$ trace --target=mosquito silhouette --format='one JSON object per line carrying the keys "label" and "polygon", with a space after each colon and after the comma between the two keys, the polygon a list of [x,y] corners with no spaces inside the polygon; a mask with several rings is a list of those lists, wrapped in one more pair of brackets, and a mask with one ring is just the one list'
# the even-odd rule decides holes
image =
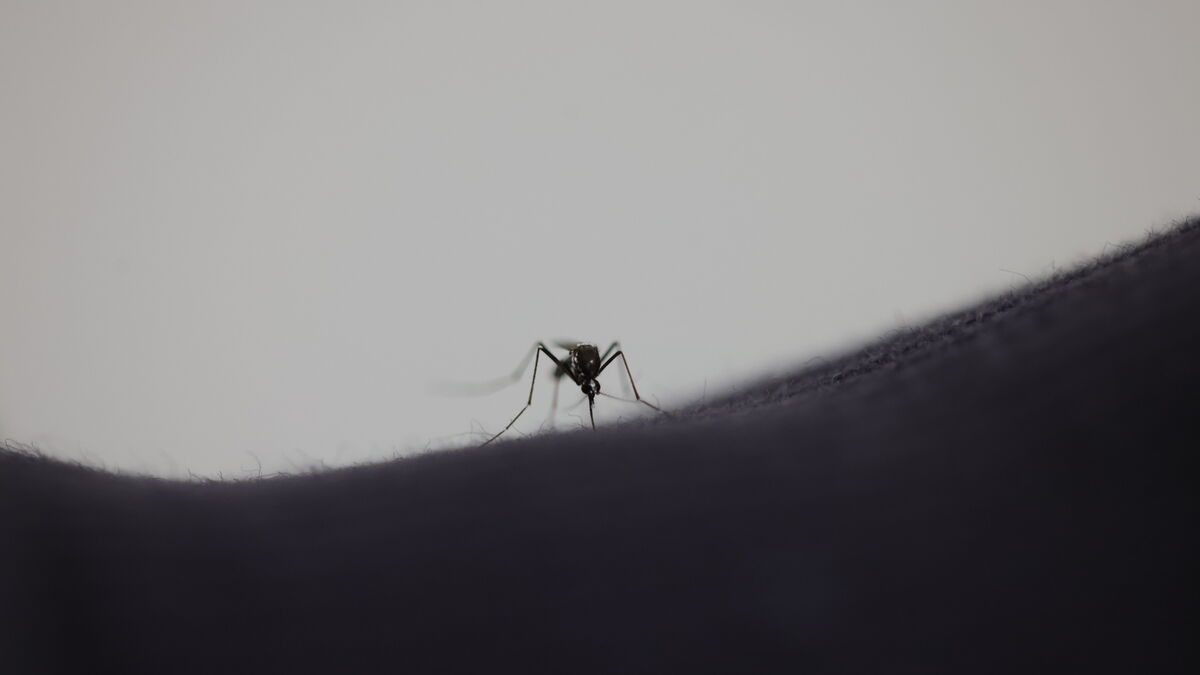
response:
{"label": "mosquito silhouette", "polygon": [[[543,342],[537,342],[511,375],[485,383],[474,385],[444,385],[436,388],[444,393],[473,394],[487,394],[509,385],[519,380],[532,358],[534,364],[529,393],[525,404],[508,423],[505,427],[482,443],[480,447],[490,444],[511,428],[515,423],[531,406],[540,359],[543,354],[555,364],[555,391],[553,409],[557,408],[558,388],[563,377],[569,377],[575,385],[579,386],[588,401],[591,426],[595,429],[594,407],[596,396],[601,395],[620,400],[641,403],[662,414],[668,414],[660,408],[641,398],[627,361],[619,342],[613,342],[602,354],[595,344],[578,342],[555,342],[559,348],[567,350],[565,355],[557,358]],[[601,393],[598,377],[618,356],[622,361],[636,400],[632,401]]]}

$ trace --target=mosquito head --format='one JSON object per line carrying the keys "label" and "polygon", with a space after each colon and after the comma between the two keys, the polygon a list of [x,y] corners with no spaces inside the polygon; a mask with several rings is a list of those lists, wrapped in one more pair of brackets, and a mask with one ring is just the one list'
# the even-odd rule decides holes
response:
{"label": "mosquito head", "polygon": [[581,391],[590,399],[594,399],[596,395],[600,392],[600,383],[595,379],[587,379],[581,386]]}

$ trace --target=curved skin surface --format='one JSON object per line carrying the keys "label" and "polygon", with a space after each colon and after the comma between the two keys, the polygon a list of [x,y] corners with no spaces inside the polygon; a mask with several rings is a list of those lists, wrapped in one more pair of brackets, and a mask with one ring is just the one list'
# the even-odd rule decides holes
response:
{"label": "curved skin surface", "polygon": [[667,672],[1186,672],[1194,669],[1195,480],[1200,366],[1200,222],[1194,220],[1125,252],[949,316],[818,366],[671,416],[580,433],[550,435],[312,475],[230,483],[187,483],[113,475],[18,452],[0,453],[0,671],[7,673],[428,672],[612,673]]}

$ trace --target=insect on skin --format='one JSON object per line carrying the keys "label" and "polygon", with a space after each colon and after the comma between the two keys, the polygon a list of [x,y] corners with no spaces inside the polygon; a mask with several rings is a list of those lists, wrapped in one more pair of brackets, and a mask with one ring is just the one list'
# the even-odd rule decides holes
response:
{"label": "insect on skin", "polygon": [[[531,405],[540,357],[544,353],[556,366],[556,405],[557,401],[557,386],[562,377],[567,376],[579,387],[588,400],[592,429],[595,430],[594,403],[596,396],[600,394],[600,385],[597,378],[616,358],[621,358],[637,401],[661,413],[666,413],[656,406],[642,399],[636,388],[627,360],[618,342],[613,342],[602,355],[596,345],[588,343],[558,343],[559,347],[569,350],[567,354],[560,358],[555,356],[544,343],[540,342],[535,345],[532,353],[534,365],[529,394],[526,404],[510,421],[506,426],[479,446],[489,445],[511,427]],[[510,378],[515,381],[525,369],[529,359],[528,355]]]}

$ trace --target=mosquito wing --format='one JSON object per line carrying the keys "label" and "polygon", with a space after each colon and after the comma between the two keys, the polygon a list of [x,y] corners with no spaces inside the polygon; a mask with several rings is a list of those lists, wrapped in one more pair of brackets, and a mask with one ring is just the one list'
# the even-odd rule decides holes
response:
{"label": "mosquito wing", "polygon": [[435,382],[427,384],[427,391],[434,394],[456,396],[482,396],[490,394],[505,388],[517,382],[523,375],[537,352],[537,345],[527,354],[511,374],[481,382]]}

